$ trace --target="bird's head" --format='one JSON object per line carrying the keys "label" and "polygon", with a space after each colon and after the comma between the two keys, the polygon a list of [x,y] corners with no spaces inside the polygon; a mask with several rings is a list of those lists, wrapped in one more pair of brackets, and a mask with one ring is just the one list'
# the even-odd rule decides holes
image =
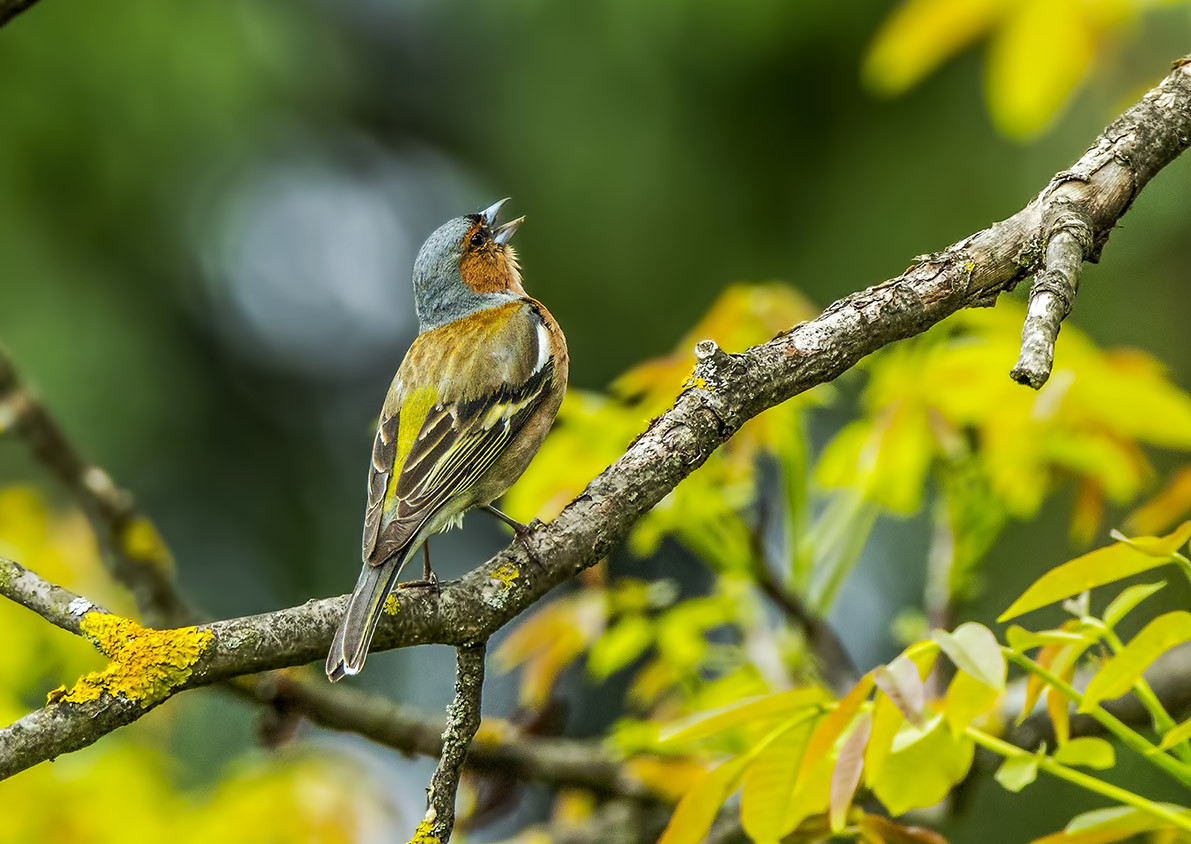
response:
{"label": "bird's head", "polygon": [[488,307],[493,307],[525,295],[515,251],[509,242],[524,217],[496,226],[497,218],[502,207],[508,200],[502,199],[482,211],[452,219],[434,231],[421,247],[415,260],[413,278],[417,311],[423,330],[434,328]]}

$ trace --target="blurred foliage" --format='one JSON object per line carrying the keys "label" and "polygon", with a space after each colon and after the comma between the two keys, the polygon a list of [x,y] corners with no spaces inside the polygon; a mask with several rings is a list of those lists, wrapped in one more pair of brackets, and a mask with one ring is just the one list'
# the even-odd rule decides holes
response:
{"label": "blurred foliage", "polygon": [[[293,749],[261,757],[244,757],[212,788],[187,788],[179,784],[179,762],[167,753],[176,724],[169,706],[101,741],[93,748],[26,771],[3,785],[4,819],[0,826],[0,843],[60,842],[205,841],[341,844],[369,840],[397,827],[393,809],[357,762],[336,752]],[[116,612],[132,612],[131,597],[114,586],[100,564],[94,537],[80,513],[54,513],[33,490],[22,487],[0,487],[0,555],[18,559],[42,576]],[[0,718],[7,724],[45,703],[46,691],[101,666],[104,660],[84,640],[52,626],[22,606],[0,601],[0,628],[13,646],[0,649]]]}
{"label": "blurred foliage", "polygon": [[891,13],[875,36],[865,60],[863,75],[868,88],[882,95],[899,95],[917,84],[953,56],[978,41],[988,41],[985,75],[985,97],[996,128],[1014,138],[1027,138],[1042,131],[1052,123],[1076,88],[1101,64],[1112,57],[1117,42],[1136,34],[1141,17],[1155,5],[1185,5],[1186,0],[906,0]]}

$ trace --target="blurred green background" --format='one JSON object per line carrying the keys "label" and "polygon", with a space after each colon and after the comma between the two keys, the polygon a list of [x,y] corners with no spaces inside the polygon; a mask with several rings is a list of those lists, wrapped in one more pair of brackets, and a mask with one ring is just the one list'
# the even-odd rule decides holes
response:
{"label": "blurred green background", "polygon": [[[1191,17],[1186,4],[1137,5],[1135,17],[1106,26],[1090,68],[1069,103],[1027,139],[1008,137],[989,117],[984,46],[970,47],[897,98],[880,98],[861,82],[866,52],[894,4],[883,2],[608,0],[596,3],[393,0],[203,3],[174,0],[44,0],[0,30],[0,339],[81,448],[133,491],[173,546],[184,592],[214,617],[256,613],[347,590],[354,581],[371,427],[390,377],[416,329],[407,277],[415,250],[438,223],[509,195],[511,212],[529,218],[517,238],[528,290],[551,307],[570,339],[573,385],[597,390],[634,362],[668,351],[729,281],[779,279],[791,282],[819,305],[898,273],[914,259],[1016,211],[1187,48]],[[1191,387],[1191,339],[1187,323],[1191,160],[1173,164],[1144,192],[1082,287],[1072,319],[1100,343],[1143,346],[1171,366],[1176,383]],[[204,783],[251,741],[251,713],[224,697],[186,697],[178,776]],[[449,695],[450,661],[444,648],[375,657],[367,682],[436,710]],[[1003,540],[990,567],[1009,595],[1033,578],[1037,558],[1063,559],[1067,523],[1061,518]],[[506,541],[497,527],[475,519],[441,543],[439,570],[454,577]],[[883,552],[879,580],[919,595],[924,539],[898,525]],[[1007,795],[983,791],[956,840],[1003,841],[986,820],[1005,810]],[[1041,791],[1012,801],[1037,833],[1057,827],[1079,807],[1049,805]],[[14,443],[0,445],[0,479],[52,486]],[[869,627],[843,631],[861,663],[890,654],[886,630]],[[401,799],[417,816],[419,786]],[[409,682],[431,667],[441,682]]]}

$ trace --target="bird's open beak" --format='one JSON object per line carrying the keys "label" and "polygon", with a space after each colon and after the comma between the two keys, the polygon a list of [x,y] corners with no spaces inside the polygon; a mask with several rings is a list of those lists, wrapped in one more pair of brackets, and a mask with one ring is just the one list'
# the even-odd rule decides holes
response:
{"label": "bird's open beak", "polygon": [[526,217],[523,216],[506,223],[499,227],[496,231],[493,238],[494,242],[501,246],[506,245],[517,229],[524,221]]}
{"label": "bird's open beak", "polygon": [[488,226],[492,227],[495,223],[502,207],[510,199],[507,197],[496,202],[487,208],[481,211],[480,215]]}

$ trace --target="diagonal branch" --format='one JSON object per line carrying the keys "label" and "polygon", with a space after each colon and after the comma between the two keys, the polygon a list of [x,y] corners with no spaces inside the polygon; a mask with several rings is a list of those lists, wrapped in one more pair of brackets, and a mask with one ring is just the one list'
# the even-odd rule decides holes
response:
{"label": "diagonal branch", "polygon": [[[1099,136],[1089,151],[1018,213],[920,261],[899,276],[838,301],[817,318],[735,356],[703,346],[693,386],[549,525],[540,526],[485,564],[442,589],[441,596],[399,594],[395,614],[382,620],[373,647],[388,648],[436,642],[457,647],[481,643],[556,586],[592,565],[626,537],[632,525],[753,416],[816,385],[833,380],[865,356],[890,343],[916,335],[965,306],[986,305],[1036,269],[1041,262],[1045,208],[1057,191],[1087,217],[1098,250],[1144,185],[1191,142],[1191,56]],[[0,732],[0,777],[88,744],[135,718],[178,691],[250,673],[321,659],[344,607],[344,598],[334,598],[258,616],[214,623],[202,628],[211,634],[188,674],[150,703],[131,703],[119,694],[84,703],[60,703],[33,713]]]}

